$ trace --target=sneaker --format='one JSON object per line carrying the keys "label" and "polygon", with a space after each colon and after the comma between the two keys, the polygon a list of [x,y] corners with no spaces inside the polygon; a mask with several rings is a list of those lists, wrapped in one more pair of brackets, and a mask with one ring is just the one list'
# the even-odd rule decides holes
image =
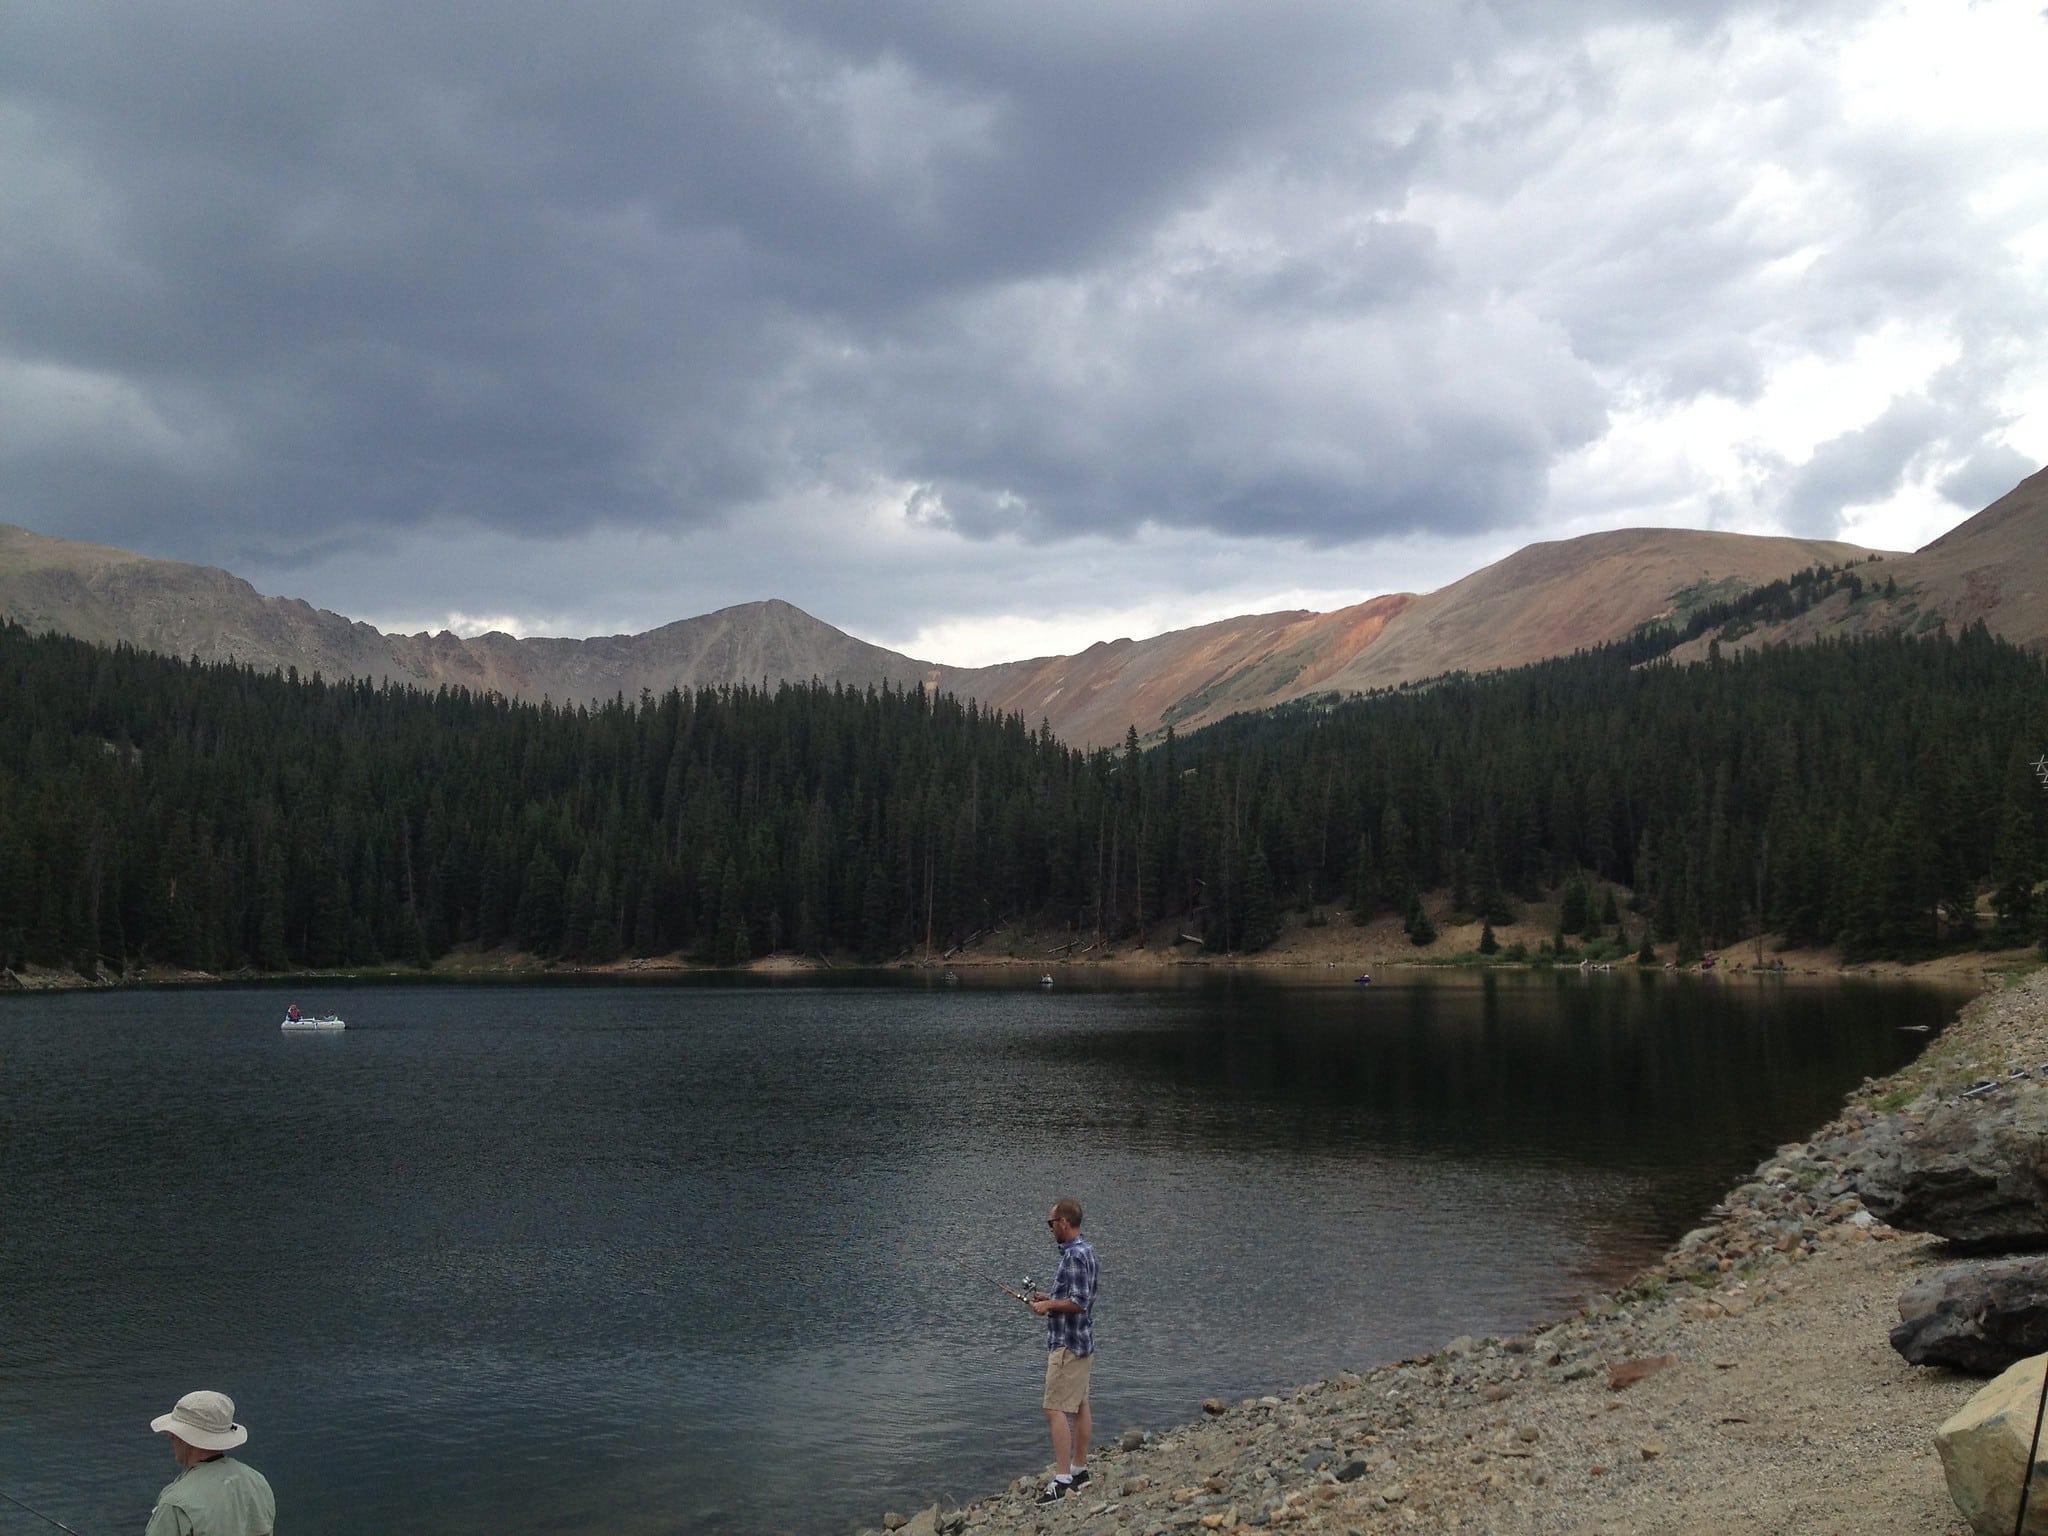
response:
{"label": "sneaker", "polygon": [[1079,1489],[1091,1481],[1091,1474],[1085,1466],[1074,1470],[1071,1479],[1072,1488]]}
{"label": "sneaker", "polygon": [[1037,1502],[1041,1504],[1049,1504],[1066,1496],[1073,1491],[1073,1482],[1053,1478],[1046,1486],[1039,1495]]}

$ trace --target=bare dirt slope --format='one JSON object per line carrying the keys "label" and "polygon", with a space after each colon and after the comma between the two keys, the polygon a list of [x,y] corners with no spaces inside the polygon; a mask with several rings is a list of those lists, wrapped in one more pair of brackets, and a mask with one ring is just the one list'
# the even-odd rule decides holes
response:
{"label": "bare dirt slope", "polygon": [[104,645],[122,641],[145,651],[331,677],[362,677],[434,688],[445,684],[530,699],[583,702],[680,686],[820,680],[863,687],[884,682],[908,688],[930,674],[932,666],[856,639],[779,600],[744,604],[635,635],[566,639],[489,634],[465,638],[450,633],[393,635],[298,600],[267,596],[225,570],[149,558],[109,547],[52,538],[0,524],[0,614],[35,632],[59,632]]}
{"label": "bare dirt slope", "polygon": [[[205,660],[435,687],[446,684],[525,698],[579,703],[684,687],[793,682],[932,687],[1051,728],[1074,746],[1115,746],[1133,727],[1145,739],[1308,695],[1377,689],[1453,672],[1508,668],[1621,638],[1651,619],[1677,616],[1811,566],[1866,561],[1870,552],[1838,542],[1668,529],[1625,530],[1533,545],[1432,594],[1388,594],[1330,614],[1298,611],[1246,616],[1139,640],[1117,639],[1076,653],[968,670],[915,659],[864,642],[779,601],[744,604],[640,634],[581,639],[389,634],[297,600],[265,596],[232,574],[0,526],[0,614],[33,629]],[[1864,566],[1867,594],[1855,603],[1836,597],[1786,626],[1752,630],[1744,644],[1978,620],[2017,642],[2048,646],[2048,470],[1924,550]]]}
{"label": "bare dirt slope", "polygon": [[1336,686],[1332,679],[1360,650],[1370,647],[1416,598],[1396,593],[1330,613],[1295,611],[1235,618],[1138,641],[1123,639],[1095,645],[1076,655],[1044,658],[975,670],[937,669],[932,680],[940,687],[1019,714],[1032,724],[1047,717],[1064,740],[1086,746],[1115,744],[1133,727],[1148,737],[1170,726],[1184,731],[1237,712]]}
{"label": "bare dirt slope", "polygon": [[1083,745],[1111,745],[1133,725],[1144,738],[1170,725],[1184,732],[1234,714],[1318,693],[1367,691],[1454,672],[1512,667],[1617,640],[1648,621],[1685,612],[1692,603],[1722,600],[1810,567],[1867,560],[1870,550],[1838,542],[1668,529],[1637,529],[1533,545],[1450,586],[1426,595],[1395,594],[1331,613],[1293,612],[1234,619],[1141,641],[1121,640],[1080,653],[970,672],[939,671],[933,681],[1036,721],[1047,717],[1064,739]]}
{"label": "bare dirt slope", "polygon": [[1452,671],[1480,671],[1513,666],[1622,638],[1644,623],[1769,583],[1815,565],[1838,565],[1866,559],[1870,551],[1835,541],[1761,537],[1676,529],[1631,529],[1533,545],[1415,602],[1390,624],[1380,640],[1330,677],[1330,686],[1361,691]]}
{"label": "bare dirt slope", "polygon": [[1881,569],[1895,576],[1899,586],[1916,596],[1919,610],[1943,614],[1952,629],[1981,619],[1993,632],[2038,649],[2048,645],[2048,470],[2042,470],[1954,530],[1913,554],[1894,558]]}
{"label": "bare dirt slope", "polygon": [[583,703],[684,687],[819,681],[856,687],[922,685],[1051,726],[1064,741],[1084,747],[1116,745],[1133,727],[1145,739],[1311,694],[1387,686],[1453,671],[1512,666],[1622,637],[1643,621],[1681,609],[1692,593],[1721,598],[1812,564],[1864,557],[1850,545],[1674,530],[1636,530],[1532,547],[1432,595],[1391,594],[1330,613],[1295,611],[1240,617],[1140,640],[1102,642],[1079,653],[970,669],[924,662],[864,642],[779,601],[744,604],[642,633],[581,639],[439,634],[393,635],[297,600],[267,596],[224,570],[153,559],[0,525],[0,614],[29,628],[206,661],[436,688],[445,684],[521,698]]}
{"label": "bare dirt slope", "polygon": [[[1927,633],[1941,626],[1953,634],[1976,621],[2015,644],[2048,651],[2048,469],[2027,478],[2004,497],[1919,551],[1888,556],[1861,571],[1865,590],[1856,598],[1841,592],[1786,623],[1759,626],[1722,643],[1723,651],[1783,643],[1804,643],[1821,637],[1895,632]],[[1703,636],[1675,653],[1680,660],[1697,660],[1714,637]]]}

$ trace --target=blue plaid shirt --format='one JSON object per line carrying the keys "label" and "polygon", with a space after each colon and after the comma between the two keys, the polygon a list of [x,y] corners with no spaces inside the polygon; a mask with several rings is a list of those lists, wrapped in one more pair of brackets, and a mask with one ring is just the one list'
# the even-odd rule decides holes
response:
{"label": "blue plaid shirt", "polygon": [[1093,1353],[1092,1306],[1097,1285],[1098,1267],[1095,1252],[1083,1238],[1077,1235],[1061,1245],[1061,1260],[1050,1294],[1053,1300],[1072,1300],[1083,1309],[1078,1312],[1053,1312],[1046,1315],[1048,1351],[1065,1348],[1078,1357]]}

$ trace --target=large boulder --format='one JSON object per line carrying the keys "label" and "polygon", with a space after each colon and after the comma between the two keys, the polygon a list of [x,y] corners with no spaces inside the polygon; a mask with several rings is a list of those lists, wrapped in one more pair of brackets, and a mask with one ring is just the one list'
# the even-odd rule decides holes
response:
{"label": "large boulder", "polygon": [[1865,1207],[1895,1228],[1935,1234],[1965,1247],[1996,1250],[2048,1247],[2048,1085],[2022,1081],[1981,1097],[1938,1105],[1919,1120],[1893,1116],[1873,1124],[1863,1136],[1853,1180]]}
{"label": "large boulder", "polygon": [[1994,1375],[2028,1356],[2048,1351],[2048,1256],[1948,1267],[1917,1281],[1898,1296],[1899,1324],[1890,1331],[1891,1345],[1913,1364],[1945,1366],[1979,1375]]}
{"label": "large boulder", "polygon": [[[2048,1356],[2038,1356],[2019,1362],[1984,1387],[1936,1432],[1936,1445],[1953,1502],[1978,1536],[2011,1536],[2017,1522],[2022,1473],[2026,1469]],[[2023,1536],[2048,1536],[2048,1469],[2037,1470],[2029,1493]]]}

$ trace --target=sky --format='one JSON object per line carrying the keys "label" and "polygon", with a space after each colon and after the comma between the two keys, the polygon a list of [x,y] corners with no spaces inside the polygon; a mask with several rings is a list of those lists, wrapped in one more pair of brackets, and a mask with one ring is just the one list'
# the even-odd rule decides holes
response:
{"label": "sky", "polygon": [[150,0],[10,0],[0,11],[0,522],[232,570],[258,586],[397,631],[622,634],[768,597],[919,659],[974,666],[1282,608],[1332,609],[1388,591],[1430,591],[1531,542],[1626,526],[1687,526],[1917,548],[2048,462],[2048,26],[2040,1],[1390,0],[864,0],[855,6],[766,0]]}

